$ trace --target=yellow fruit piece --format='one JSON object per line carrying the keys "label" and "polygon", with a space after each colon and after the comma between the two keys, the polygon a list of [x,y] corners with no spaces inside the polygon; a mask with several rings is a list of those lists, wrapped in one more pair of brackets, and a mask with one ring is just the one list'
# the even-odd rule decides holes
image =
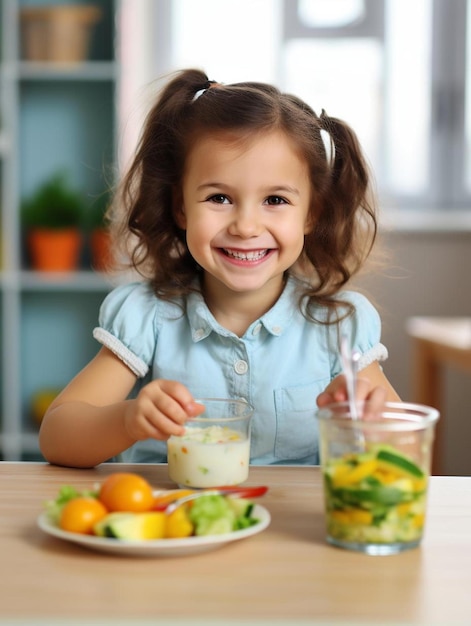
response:
{"label": "yellow fruit piece", "polygon": [[427,480],[425,477],[421,479],[414,479],[413,482],[413,488],[415,492],[421,492],[426,490],[427,486]]}
{"label": "yellow fruit piece", "polygon": [[180,506],[175,511],[168,515],[166,521],[165,536],[168,538],[181,538],[191,536],[193,533],[194,527],[187,514],[185,506]]}
{"label": "yellow fruit piece", "polygon": [[336,472],[333,478],[333,483],[335,487],[347,486],[355,484],[368,476],[372,475],[376,469],[377,465],[376,459],[371,459],[360,463],[356,466],[350,469],[350,471],[346,473],[342,473],[338,476]]}
{"label": "yellow fruit piece", "polygon": [[330,513],[330,515],[331,519],[339,523],[346,524],[350,523],[350,518],[348,512],[347,512],[343,510],[335,510]]}
{"label": "yellow fruit piece", "polygon": [[416,514],[413,519],[413,526],[419,529],[423,528],[425,520],[425,516],[422,512],[421,514]]}
{"label": "yellow fruit piece", "polygon": [[371,512],[361,509],[350,509],[346,510],[336,510],[332,511],[330,515],[332,520],[342,524],[346,524],[369,525],[372,523],[373,519]]}
{"label": "yellow fruit piece", "polygon": [[382,467],[377,467],[373,475],[376,478],[383,484],[389,484],[394,482],[400,478],[400,476],[398,473]]}
{"label": "yellow fruit piece", "polygon": [[101,536],[112,537],[125,540],[146,540],[161,539],[165,537],[166,519],[166,514],[163,512],[150,512],[138,513],[116,512],[108,515],[95,525],[94,530],[95,534]]}
{"label": "yellow fruit piece", "polygon": [[349,513],[350,523],[354,524],[369,525],[372,523],[373,517],[371,512],[361,509],[352,509],[347,513]]}
{"label": "yellow fruit piece", "polygon": [[166,518],[165,513],[159,512],[149,512],[138,514],[141,519],[141,523],[142,539],[159,539],[165,537],[165,528]]}
{"label": "yellow fruit piece", "polygon": [[397,514],[398,512],[399,516],[403,517],[407,516],[410,512],[413,504],[412,502],[405,502],[407,503],[402,503],[396,506]]}
{"label": "yellow fruit piece", "polygon": [[340,464],[334,466],[333,478],[334,480],[338,480],[340,479],[349,473],[352,469],[352,465],[347,463],[340,463]]}

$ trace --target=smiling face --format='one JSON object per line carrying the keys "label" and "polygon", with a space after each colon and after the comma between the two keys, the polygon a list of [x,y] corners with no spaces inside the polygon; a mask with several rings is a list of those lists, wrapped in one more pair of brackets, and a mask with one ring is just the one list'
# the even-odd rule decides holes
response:
{"label": "smiling face", "polygon": [[275,131],[258,136],[251,142],[236,142],[225,135],[204,137],[196,142],[187,157],[183,183],[183,205],[177,216],[179,225],[186,230],[187,243],[190,253],[204,271],[204,289],[211,292],[212,297],[228,295],[232,292],[255,295],[271,306],[283,289],[283,273],[298,260],[303,248],[304,236],[309,230],[310,183],[307,166],[284,133]]}

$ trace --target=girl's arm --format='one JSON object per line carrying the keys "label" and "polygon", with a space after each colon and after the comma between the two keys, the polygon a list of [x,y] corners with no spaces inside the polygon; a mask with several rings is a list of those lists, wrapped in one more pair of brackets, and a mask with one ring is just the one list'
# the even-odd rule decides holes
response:
{"label": "girl's arm", "polygon": [[[374,362],[359,372],[357,382],[357,400],[368,400],[372,409],[380,409],[384,402],[401,402],[400,398],[388,380],[378,362]],[[341,375],[336,377],[318,397],[317,402],[318,406],[322,407],[334,402],[345,402],[348,398],[345,377]]]}
{"label": "girl's arm", "polygon": [[126,400],[136,381],[136,376],[125,364],[104,346],[97,355],[67,386],[51,404],[42,422],[39,435],[40,449],[46,460],[54,464],[77,467],[92,467],[107,460],[123,451],[139,440],[148,438],[165,439],[172,434],[181,434],[187,418],[200,412],[201,406],[193,404],[193,399],[187,388],[175,381],[155,380],[145,386],[134,400]]}

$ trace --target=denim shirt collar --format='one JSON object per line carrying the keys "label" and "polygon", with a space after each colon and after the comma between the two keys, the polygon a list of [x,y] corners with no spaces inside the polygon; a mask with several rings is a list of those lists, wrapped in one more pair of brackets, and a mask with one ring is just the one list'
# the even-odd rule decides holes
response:
{"label": "denim shirt collar", "polygon": [[[258,336],[262,327],[270,334],[276,336],[282,335],[289,325],[294,314],[298,309],[298,295],[295,293],[299,286],[299,282],[294,277],[289,277],[282,293],[277,301],[271,309],[261,317],[253,322],[244,334],[243,339],[250,339]],[[191,330],[193,342],[197,342],[203,340],[213,332],[225,337],[237,337],[234,333],[221,326],[214,317],[208,308],[201,293],[192,292],[187,299],[187,314]]]}

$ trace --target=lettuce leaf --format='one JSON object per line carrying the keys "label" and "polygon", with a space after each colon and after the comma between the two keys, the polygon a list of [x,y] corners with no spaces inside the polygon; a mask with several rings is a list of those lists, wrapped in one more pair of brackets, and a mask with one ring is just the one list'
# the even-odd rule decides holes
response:
{"label": "lettuce leaf", "polygon": [[46,501],[44,506],[49,519],[53,524],[58,525],[59,523],[61,513],[63,508],[69,501],[78,497],[98,497],[98,492],[91,490],[83,490],[79,491],[74,487],[70,485],[62,485],[55,500]]}

